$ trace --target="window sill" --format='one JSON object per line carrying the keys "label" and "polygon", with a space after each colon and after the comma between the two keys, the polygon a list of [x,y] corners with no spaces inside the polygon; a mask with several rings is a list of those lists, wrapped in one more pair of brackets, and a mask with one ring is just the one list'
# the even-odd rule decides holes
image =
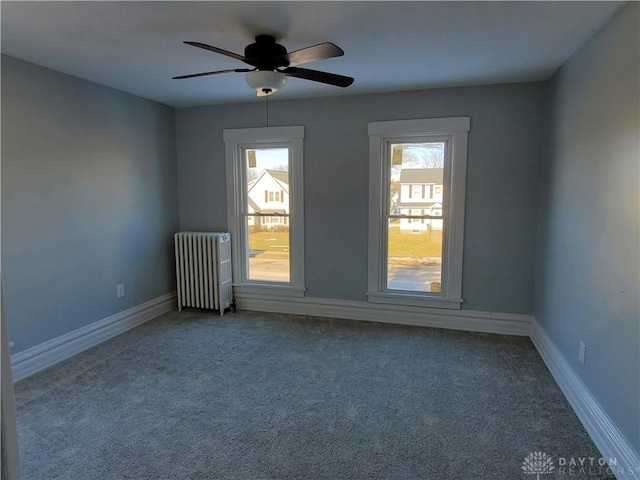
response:
{"label": "window sill", "polygon": [[252,297],[296,297],[300,298],[305,296],[305,288],[296,287],[288,285],[281,286],[257,284],[241,283],[242,284],[233,284],[234,295],[241,296],[245,296],[249,295]]}
{"label": "window sill", "polygon": [[461,309],[461,305],[464,299],[457,299],[440,297],[419,295],[373,292],[375,293],[368,292],[367,294],[369,303],[374,303],[411,306],[446,309]]}

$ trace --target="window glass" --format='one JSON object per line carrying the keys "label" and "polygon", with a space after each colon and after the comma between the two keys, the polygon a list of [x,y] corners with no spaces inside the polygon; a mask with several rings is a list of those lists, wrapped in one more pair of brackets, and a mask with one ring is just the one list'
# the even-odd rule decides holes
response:
{"label": "window glass", "polygon": [[391,290],[418,292],[439,292],[442,279],[443,241],[444,220],[441,215],[441,210],[431,210],[435,203],[430,193],[434,189],[443,189],[446,142],[434,142],[432,143],[389,143],[389,157],[393,159],[388,165],[389,171],[387,188],[390,193],[387,216],[387,234],[386,289]]}
{"label": "window glass", "polygon": [[[284,201],[289,188],[289,148],[256,148],[245,150],[246,179],[245,224],[248,240],[248,257],[246,277],[250,280],[277,282],[290,282],[289,226],[287,221],[290,213],[290,204]],[[283,199],[279,198],[283,191]]]}

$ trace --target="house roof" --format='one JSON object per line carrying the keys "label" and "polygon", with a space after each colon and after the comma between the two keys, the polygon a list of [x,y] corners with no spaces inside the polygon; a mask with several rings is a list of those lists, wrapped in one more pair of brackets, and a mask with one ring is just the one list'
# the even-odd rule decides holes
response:
{"label": "house roof", "polygon": [[270,208],[272,209],[264,209],[260,211],[260,213],[267,214],[285,214],[287,213],[285,209],[276,209]]}
{"label": "house roof", "polygon": [[280,182],[288,186],[289,182],[289,173],[285,171],[269,170],[264,170],[267,172],[273,177]]}
{"label": "house roof", "polygon": [[254,212],[258,212],[260,209],[260,208],[249,196],[248,201],[248,203],[250,207]]}
{"label": "house roof", "polygon": [[248,184],[248,190],[249,192],[258,184],[265,174],[269,174],[281,187],[284,191],[288,193],[288,172],[272,170],[267,170],[265,169],[254,179]]}
{"label": "house roof", "polygon": [[400,184],[430,184],[443,185],[443,168],[405,168],[401,170],[400,177]]}

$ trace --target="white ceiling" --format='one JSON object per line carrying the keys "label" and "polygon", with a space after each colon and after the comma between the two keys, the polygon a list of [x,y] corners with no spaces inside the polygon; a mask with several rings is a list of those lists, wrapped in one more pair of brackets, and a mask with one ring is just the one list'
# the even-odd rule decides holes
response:
{"label": "white ceiling", "polygon": [[243,74],[235,73],[184,80],[171,80],[173,76],[220,69],[239,68],[247,66],[230,58],[183,44],[185,40],[205,43],[241,54],[256,34],[272,34],[290,51],[327,41],[337,44],[346,52],[345,56],[308,64],[304,67],[356,77],[355,84],[345,89],[292,78],[276,96],[281,99],[537,80],[545,80],[574,53],[624,2],[599,1],[579,2],[401,2],[391,1],[347,2],[242,2],[169,2],[159,1],[125,2],[3,2],[1,6],[1,45],[3,53],[59,71],[174,106],[184,106],[256,101],[255,93],[246,85]]}

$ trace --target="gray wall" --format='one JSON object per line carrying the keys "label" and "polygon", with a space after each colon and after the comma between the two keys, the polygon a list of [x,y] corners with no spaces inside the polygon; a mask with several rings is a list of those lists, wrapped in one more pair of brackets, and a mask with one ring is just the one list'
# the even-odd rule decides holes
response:
{"label": "gray wall", "polygon": [[[535,316],[577,373],[634,447],[640,452],[640,332],[639,283],[640,153],[639,12],[638,3],[632,2],[595,36],[556,74],[551,83],[546,163],[543,170],[535,297]],[[587,358],[584,366],[577,361],[579,340],[587,344]]]}
{"label": "gray wall", "polygon": [[[308,296],[366,301],[367,284],[368,202],[368,121],[457,116],[471,116],[469,139],[464,260],[463,309],[531,314],[539,165],[542,139],[544,83],[530,83],[468,88],[460,88],[302,100],[278,101],[275,95],[270,103],[270,125],[305,125],[305,215],[306,283]],[[227,229],[223,128],[265,127],[265,99],[256,99],[246,104],[178,109],[176,115],[181,229]]]}
{"label": "gray wall", "polygon": [[[177,188],[174,113],[171,108],[2,55],[2,263],[10,338],[15,342],[14,353],[56,337],[174,290],[173,273],[172,234],[178,227]],[[116,300],[116,284],[125,282],[126,296]]]}
{"label": "gray wall", "polygon": [[[533,83],[316,99],[271,102],[271,125],[305,125],[306,282],[309,296],[364,301],[367,282],[368,121],[455,116],[471,116],[464,262],[463,309],[534,314],[545,330],[636,450],[640,451],[640,339],[639,274],[640,160],[638,3],[629,4],[555,75],[550,84]],[[264,100],[235,105],[178,109],[175,122],[171,108],[2,55],[2,260],[10,334],[18,352],[173,290],[172,233],[178,229],[178,192],[181,229],[227,229],[223,129],[264,126]],[[579,339],[589,345],[584,367],[576,360]],[[115,284],[125,282],[128,295],[115,299]]]}

